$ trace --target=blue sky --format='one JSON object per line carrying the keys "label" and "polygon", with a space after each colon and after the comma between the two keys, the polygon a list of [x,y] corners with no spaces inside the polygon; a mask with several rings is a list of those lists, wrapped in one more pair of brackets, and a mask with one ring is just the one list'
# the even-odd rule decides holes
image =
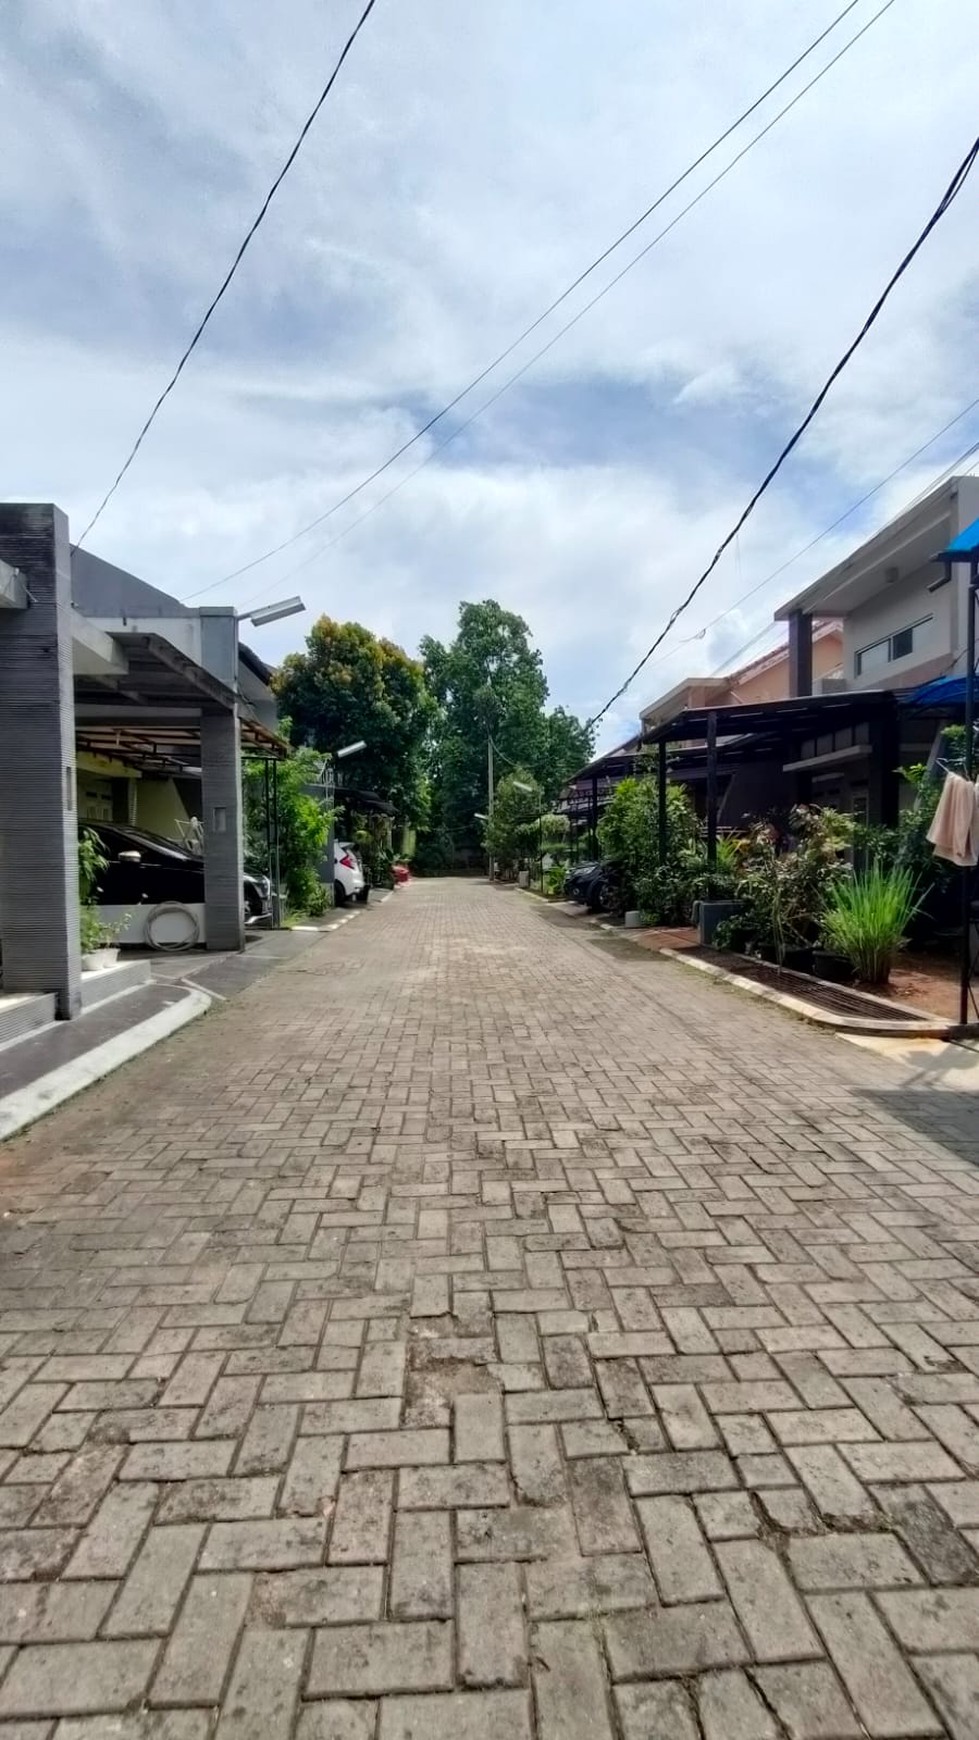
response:
{"label": "blue sky", "polygon": [[[199,591],[322,513],[502,349],[835,14],[836,4],[686,0],[536,0],[416,0],[410,9],[381,0],[215,319],[90,546],[182,596]],[[606,700],[706,561],[942,192],[974,129],[974,58],[952,49],[974,35],[974,0],[925,0],[900,0],[770,136],[513,388],[413,478],[441,430],[316,533],[205,599],[259,603],[300,587],[312,612],[354,617],[414,648],[422,633],[450,634],[459,600],[495,596],[525,614],[543,651],[555,700],[586,714]],[[107,486],[221,276],[361,8],[346,1],[170,0],[8,0],[0,108],[0,352],[4,356],[3,495],[59,501],[78,532]],[[692,670],[712,670],[770,622],[773,608],[913,495],[979,433],[979,415],[963,422],[833,536],[742,607],[737,602],[975,396],[979,180],[953,208],[792,464],[655,664],[607,720],[605,742],[625,735],[639,706]],[[461,421],[650,237],[644,230],[457,412]],[[276,659],[303,633],[298,617],[262,633],[262,652]],[[877,7],[864,0],[809,66],[820,65]],[[727,158],[722,152],[646,228],[661,227]],[[359,525],[352,524],[402,478],[405,485]]]}

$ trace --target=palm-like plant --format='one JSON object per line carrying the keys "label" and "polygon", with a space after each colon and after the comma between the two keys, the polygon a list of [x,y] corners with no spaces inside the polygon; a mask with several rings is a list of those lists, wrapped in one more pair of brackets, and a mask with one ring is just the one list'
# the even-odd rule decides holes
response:
{"label": "palm-like plant", "polygon": [[865,872],[838,880],[831,888],[822,923],[822,935],[825,945],[851,962],[859,979],[868,984],[883,985],[887,983],[894,957],[905,941],[907,931],[920,903],[915,876],[908,870],[895,867],[886,869],[875,861]]}

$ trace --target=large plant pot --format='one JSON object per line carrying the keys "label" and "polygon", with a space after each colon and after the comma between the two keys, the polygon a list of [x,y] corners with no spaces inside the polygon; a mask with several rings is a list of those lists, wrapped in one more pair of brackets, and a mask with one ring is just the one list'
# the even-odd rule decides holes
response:
{"label": "large plant pot", "polygon": [[81,964],[83,972],[92,972],[104,970],[117,964],[119,953],[118,947],[110,946],[81,953]]}
{"label": "large plant pot", "polygon": [[845,984],[851,983],[854,977],[852,963],[844,957],[823,949],[815,949],[813,953],[813,973],[816,978],[832,983]]}
{"label": "large plant pot", "polygon": [[739,903],[734,900],[700,900],[697,904],[697,921],[701,946],[712,946],[715,933],[719,925],[735,917],[739,910]]}
{"label": "large plant pot", "polygon": [[523,870],[518,872],[517,879],[518,887],[522,889],[529,888],[530,878],[528,871]]}

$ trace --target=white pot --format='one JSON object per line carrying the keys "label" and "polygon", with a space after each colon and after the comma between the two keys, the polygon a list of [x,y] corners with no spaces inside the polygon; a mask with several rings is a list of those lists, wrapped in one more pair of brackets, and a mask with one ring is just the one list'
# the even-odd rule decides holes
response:
{"label": "white pot", "polygon": [[643,919],[643,913],[639,910],[630,910],[625,913],[624,918],[624,924],[625,928],[638,928],[642,927]]}
{"label": "white pot", "polygon": [[82,953],[81,964],[83,972],[91,972],[104,970],[115,965],[118,961],[119,951],[118,947],[109,946]]}
{"label": "white pot", "polygon": [[528,871],[523,870],[518,872],[518,886],[523,889],[529,888],[530,876]]}

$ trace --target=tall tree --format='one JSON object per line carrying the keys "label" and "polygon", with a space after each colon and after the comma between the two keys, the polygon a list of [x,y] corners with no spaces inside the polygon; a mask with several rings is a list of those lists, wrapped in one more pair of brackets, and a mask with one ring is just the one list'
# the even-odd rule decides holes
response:
{"label": "tall tree", "polygon": [[526,621],[492,600],[460,605],[457,635],[448,646],[426,636],[420,645],[428,684],[442,711],[435,735],[433,772],[444,824],[458,845],[478,843],[481,831],[473,819],[487,804],[487,743],[491,736],[497,749],[497,779],[517,765],[527,769],[542,786],[545,801],[553,801],[568,776],[588,759],[591,738],[585,727],[560,707],[546,714],[548,688],[540,652],[532,646]]}
{"label": "tall tree", "polygon": [[338,623],[324,615],[310,629],[305,652],[288,654],[273,681],[283,714],[290,718],[293,742],[330,752],[363,738],[366,746],[356,759],[356,785],[379,792],[394,804],[401,821],[423,820],[426,788],[425,769],[429,735],[437,708],[427,686],[423,666],[397,646],[355,623]]}
{"label": "tall tree", "polygon": [[548,800],[554,801],[571,776],[579,771],[592,758],[595,730],[559,705],[547,715],[545,764],[542,773],[542,781]]}

